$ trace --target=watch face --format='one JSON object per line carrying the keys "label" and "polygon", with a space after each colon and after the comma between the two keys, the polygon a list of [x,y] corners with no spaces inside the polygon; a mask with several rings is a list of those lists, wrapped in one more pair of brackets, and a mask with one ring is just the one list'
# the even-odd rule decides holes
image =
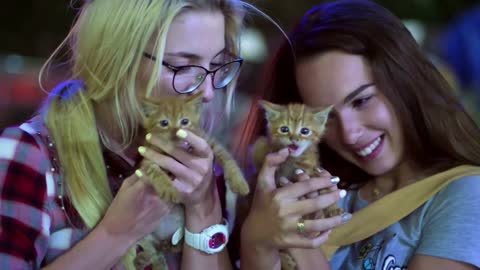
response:
{"label": "watch face", "polygon": [[216,249],[225,244],[227,239],[225,234],[218,232],[211,237],[208,243],[210,249]]}

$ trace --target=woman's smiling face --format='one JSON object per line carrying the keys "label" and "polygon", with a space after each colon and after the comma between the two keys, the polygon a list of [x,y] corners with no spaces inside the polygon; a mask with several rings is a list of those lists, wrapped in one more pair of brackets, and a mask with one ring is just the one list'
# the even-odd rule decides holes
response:
{"label": "woman's smiling face", "polygon": [[345,159],[354,164],[369,174],[377,176],[389,173],[404,161],[404,141],[402,128],[391,104],[373,82],[371,71],[367,62],[362,56],[349,54],[338,51],[331,51],[300,61],[297,65],[296,75],[300,94],[307,105],[314,106],[321,106],[334,105],[323,141],[333,150]]}

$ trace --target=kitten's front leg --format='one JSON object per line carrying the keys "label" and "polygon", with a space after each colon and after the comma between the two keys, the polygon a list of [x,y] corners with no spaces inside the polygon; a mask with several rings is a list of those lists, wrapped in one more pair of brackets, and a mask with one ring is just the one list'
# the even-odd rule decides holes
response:
{"label": "kitten's front leg", "polygon": [[141,171],[145,173],[155,190],[161,199],[167,202],[179,203],[181,198],[180,194],[177,189],[173,186],[172,181],[167,173],[160,168],[157,164],[151,161],[145,159],[142,162],[140,167]]}

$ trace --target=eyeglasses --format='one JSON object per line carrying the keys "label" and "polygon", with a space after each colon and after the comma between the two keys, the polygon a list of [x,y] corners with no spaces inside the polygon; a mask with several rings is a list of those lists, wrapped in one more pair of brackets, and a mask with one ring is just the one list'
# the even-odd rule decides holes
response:
{"label": "eyeglasses", "polygon": [[[173,71],[174,74],[172,82],[173,89],[178,93],[183,94],[190,93],[196,90],[204,81],[209,74],[212,74],[212,86],[216,89],[220,89],[225,88],[228,84],[232,82],[239,72],[243,62],[243,58],[235,58],[235,59],[220,66],[212,70],[208,70],[202,66],[194,65],[174,66],[162,60],[162,65]],[[154,56],[145,52],[144,51],[144,56],[154,61],[158,59]]]}

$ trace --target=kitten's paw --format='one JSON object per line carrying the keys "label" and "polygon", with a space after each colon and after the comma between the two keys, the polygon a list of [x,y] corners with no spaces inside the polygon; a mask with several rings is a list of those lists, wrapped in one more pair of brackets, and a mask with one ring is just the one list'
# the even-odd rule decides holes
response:
{"label": "kitten's paw", "polygon": [[280,252],[281,268],[283,270],[295,270],[297,265],[294,259],[289,253],[285,252]]}
{"label": "kitten's paw", "polygon": [[345,212],[344,209],[340,208],[336,206],[332,206],[325,209],[324,210],[324,214],[326,218],[332,217],[343,214]]}
{"label": "kitten's paw", "polygon": [[166,187],[163,188],[158,192],[160,197],[163,201],[177,203],[179,203],[181,198],[180,194],[172,185],[171,189],[169,186],[168,188]]}
{"label": "kitten's paw", "polygon": [[146,254],[147,253],[143,251],[138,253],[137,254],[134,260],[135,269],[143,269],[149,265],[151,264],[152,260],[150,256]]}

